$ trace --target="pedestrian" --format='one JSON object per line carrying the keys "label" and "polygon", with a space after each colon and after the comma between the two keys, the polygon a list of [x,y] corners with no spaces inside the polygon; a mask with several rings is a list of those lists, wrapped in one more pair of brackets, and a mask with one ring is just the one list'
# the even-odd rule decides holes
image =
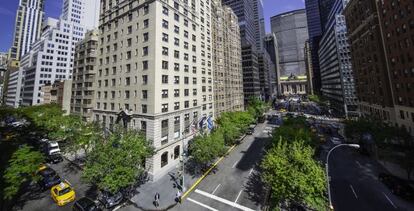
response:
{"label": "pedestrian", "polygon": [[179,189],[176,194],[176,202],[182,203],[181,202],[181,193]]}
{"label": "pedestrian", "polygon": [[157,191],[154,197],[155,201],[154,202],[155,207],[158,207],[159,205],[159,203],[160,195]]}

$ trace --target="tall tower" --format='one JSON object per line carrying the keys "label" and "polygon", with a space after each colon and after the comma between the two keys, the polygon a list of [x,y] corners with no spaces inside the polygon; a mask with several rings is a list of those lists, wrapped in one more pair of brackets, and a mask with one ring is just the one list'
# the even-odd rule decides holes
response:
{"label": "tall tower", "polygon": [[40,37],[41,31],[41,27],[43,19],[44,13],[44,0],[20,0],[16,15],[15,25],[14,36],[13,42],[9,52],[9,57],[12,62],[12,66],[18,66],[18,62],[23,55],[27,53],[30,49],[32,44]]}

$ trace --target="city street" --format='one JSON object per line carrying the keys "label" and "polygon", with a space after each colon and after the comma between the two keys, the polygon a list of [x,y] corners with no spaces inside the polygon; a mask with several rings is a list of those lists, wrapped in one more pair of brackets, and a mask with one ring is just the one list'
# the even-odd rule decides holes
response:
{"label": "city street", "polygon": [[194,191],[189,194],[182,205],[176,207],[172,210],[188,211],[195,210],[260,210],[261,204],[264,198],[261,194],[263,193],[262,185],[260,181],[260,177],[257,171],[257,165],[260,161],[264,152],[264,148],[268,140],[267,134],[262,133],[267,124],[259,124],[256,128],[253,136],[247,136],[242,143],[233,150],[217,167],[216,174],[212,174],[207,177],[196,187]]}
{"label": "city street", "polygon": [[[68,211],[72,210],[73,202],[69,203],[62,207],[58,207],[56,203],[52,199],[50,194],[50,190],[42,191],[37,189],[37,185],[32,185],[31,191],[21,196],[19,202],[16,204],[15,209],[26,211],[42,211],[46,210],[53,211]],[[73,187],[76,193],[76,199],[79,199],[85,195],[91,198],[96,198],[96,190],[90,187],[90,185],[86,184],[81,181],[81,171],[76,167],[70,164],[68,161],[64,160],[64,161],[58,164],[54,164],[50,165],[60,176],[63,180],[67,180]]]}
{"label": "city street", "polygon": [[391,193],[389,189],[378,180],[378,173],[385,172],[387,171],[379,164],[368,157],[362,156],[357,152],[352,149],[342,148],[338,148],[331,155],[329,163],[331,182],[331,190],[334,209],[340,211],[347,211],[351,210],[355,211],[364,210],[362,211],[393,210],[414,210],[414,202],[408,202]]}

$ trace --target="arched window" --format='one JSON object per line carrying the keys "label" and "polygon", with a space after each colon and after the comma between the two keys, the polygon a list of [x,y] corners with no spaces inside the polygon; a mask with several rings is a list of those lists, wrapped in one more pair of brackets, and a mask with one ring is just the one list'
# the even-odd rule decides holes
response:
{"label": "arched window", "polygon": [[168,164],[168,152],[164,152],[161,156],[161,168]]}
{"label": "arched window", "polygon": [[179,157],[180,153],[180,146],[179,145],[175,147],[174,150],[174,159],[177,159]]}

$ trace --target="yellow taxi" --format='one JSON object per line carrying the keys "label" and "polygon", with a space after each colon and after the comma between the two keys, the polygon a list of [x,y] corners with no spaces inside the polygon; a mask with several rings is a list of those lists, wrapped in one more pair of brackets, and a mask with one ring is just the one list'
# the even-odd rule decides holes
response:
{"label": "yellow taxi", "polygon": [[286,109],[280,109],[279,111],[283,113],[287,111]]}
{"label": "yellow taxi", "polygon": [[61,182],[60,184],[56,185],[51,188],[51,195],[52,199],[56,202],[58,206],[63,206],[66,204],[75,200],[75,192],[67,182]]}

